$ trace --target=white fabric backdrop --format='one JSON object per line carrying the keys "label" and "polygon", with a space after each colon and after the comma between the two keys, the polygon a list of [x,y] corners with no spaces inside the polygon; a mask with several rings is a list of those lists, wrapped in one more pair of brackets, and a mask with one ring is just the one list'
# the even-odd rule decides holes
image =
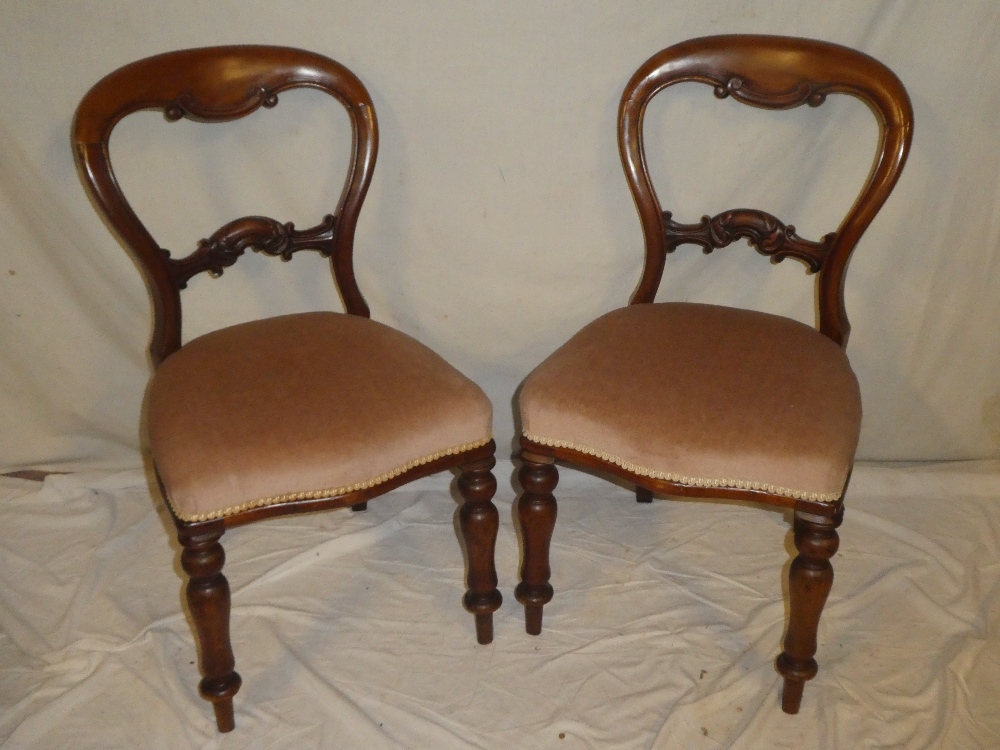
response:
{"label": "white fabric backdrop", "polygon": [[[861,456],[882,459],[974,458],[1000,455],[1000,418],[997,245],[1000,234],[997,133],[1000,6],[990,0],[960,3],[752,0],[704,2],[367,2],[193,0],[62,3],[9,0],[0,6],[0,258],[0,468],[136,466],[140,407],[148,374],[149,303],[139,275],[89,206],[74,170],[67,136],[74,107],[89,86],[112,69],[143,56],[182,47],[243,42],[288,44],[326,53],[356,71],[374,96],[383,145],[356,241],[358,275],[375,317],[423,340],[484,386],[496,405],[496,432],[502,452],[513,435],[511,396],[522,377],[565,338],[596,315],[625,303],[638,278],[642,249],[639,224],[618,163],[614,126],[618,98],[628,77],[650,54],[679,40],[712,33],[758,32],[813,36],[860,48],[893,67],[911,92],[917,121],[913,152],[897,190],[858,248],[848,279],[848,308],[855,328],[849,351],[866,399]],[[773,114],[715,100],[708,88],[691,85],[657,99],[649,119],[651,156],[663,201],[682,221],[745,204],[769,210],[813,239],[832,229],[867,172],[876,130],[868,112],[857,102],[831,100],[821,108]],[[228,128],[166,122],[153,113],[125,124],[112,146],[125,186],[162,245],[180,253],[234,216],[260,212],[304,226],[316,222],[338,198],[345,119],[318,94],[290,93],[277,108]],[[322,260],[298,256],[290,265],[254,255],[216,279],[197,278],[186,298],[188,336],[231,322],[285,311],[339,307]],[[812,283],[792,260],[774,268],[742,244],[706,257],[686,247],[669,263],[660,299],[712,300],[775,311],[812,321]]]}

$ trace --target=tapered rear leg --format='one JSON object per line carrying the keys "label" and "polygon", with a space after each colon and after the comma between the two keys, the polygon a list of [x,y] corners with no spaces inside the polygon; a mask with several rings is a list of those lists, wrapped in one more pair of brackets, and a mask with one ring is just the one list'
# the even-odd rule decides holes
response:
{"label": "tapered rear leg", "polygon": [[549,554],[551,539],[557,515],[557,503],[552,493],[558,482],[558,473],[552,459],[523,451],[521,456],[523,463],[519,476],[522,492],[517,508],[524,544],[524,557],[521,572],[521,580],[515,590],[516,599],[525,606],[526,633],[537,635],[541,632],[543,606],[553,598],[553,589],[549,582],[550,577]]}
{"label": "tapered rear leg", "polygon": [[492,643],[493,638],[493,614],[501,605],[502,597],[497,587],[498,580],[495,565],[495,547],[499,523],[499,513],[492,502],[497,486],[497,482],[491,471],[495,463],[495,457],[491,456],[463,467],[458,482],[458,488],[464,501],[459,514],[461,530],[466,547],[469,561],[468,588],[463,600],[465,607],[475,615],[477,639],[480,644]]}
{"label": "tapered rear leg", "polygon": [[836,529],[842,521],[843,505],[832,519],[796,511],[794,519],[794,537],[798,555],[792,563],[789,574],[790,604],[790,619],[783,650],[775,665],[784,678],[782,708],[785,713],[796,714],[799,710],[805,682],[815,677],[819,668],[814,658],[817,648],[818,623],[833,582],[833,569],[829,561],[839,548],[839,537]]}
{"label": "tapered rear leg", "polygon": [[221,520],[202,524],[178,525],[178,537],[182,547],[181,559],[182,567],[190,577],[186,587],[186,597],[194,622],[200,649],[200,665],[203,676],[199,688],[201,696],[213,704],[219,732],[228,732],[235,728],[233,698],[241,686],[241,678],[234,668],[235,664],[230,639],[229,623],[231,606],[229,585],[221,571],[226,557],[219,540],[225,531]]}

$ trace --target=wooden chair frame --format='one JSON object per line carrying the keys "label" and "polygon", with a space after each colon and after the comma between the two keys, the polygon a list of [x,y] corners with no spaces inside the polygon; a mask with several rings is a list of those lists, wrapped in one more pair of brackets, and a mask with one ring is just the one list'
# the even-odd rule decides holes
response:
{"label": "wooden chair frame", "polygon": [[[219,275],[250,248],[287,260],[299,250],[314,250],[330,258],[333,276],[348,314],[370,318],[369,309],[357,285],[353,268],[353,242],[358,216],[373,173],[378,145],[377,123],[371,98],[360,80],[344,66],[321,55],[291,48],[247,45],[175,51],[135,62],[110,73],[88,92],[77,109],[72,135],[75,157],[86,188],[99,212],[139,263],[153,301],[153,330],[149,352],[154,367],[181,347],[181,289],[199,272]],[[352,158],[336,211],[313,228],[302,230],[267,217],[249,216],[230,221],[200,243],[191,255],[176,259],[158,245],[132,209],[119,187],[109,157],[109,138],[117,122],[139,110],[161,110],[168,120],[188,119],[216,123],[239,119],[262,107],[275,107],[281,92],[302,87],[318,89],[336,98],[347,109],[352,129]],[[463,604],[475,615],[478,642],[486,644],[493,640],[492,614],[502,604],[493,560],[499,517],[492,500],[497,485],[493,474],[494,442],[422,464],[376,486],[338,496],[259,507],[205,522],[183,522],[171,510],[182,549],[181,563],[190,577],[185,592],[200,642],[201,695],[213,703],[219,731],[234,729],[233,697],[241,687],[230,642],[230,591],[222,571],[225,555],[219,540],[227,529],[271,517],[347,507],[364,511],[368,500],[421,477],[456,467],[461,471],[457,485],[464,502],[460,511],[460,525],[469,559],[468,588]]]}
{"label": "wooden chair frame", "polygon": [[[846,346],[850,329],[844,303],[844,275],[853,249],[893,189],[906,160],[913,129],[912,108],[903,84],[885,65],[863,53],[826,42],[774,36],[738,35],[692,39],[659,52],[639,68],[623,91],[618,119],[619,149],[624,169],[643,227],[646,251],[643,275],[629,304],[653,303],[668,255],[682,244],[696,244],[708,253],[743,238],[775,263],[791,256],[805,263],[809,271],[816,273],[820,332],[841,346]],[[815,243],[796,236],[795,228],[760,210],[737,209],[702,218],[699,224],[679,224],[660,206],[647,167],[643,139],[643,117],[651,97],[670,86],[690,81],[711,85],[717,98],[731,97],[747,105],[774,110],[821,105],[829,94],[840,93],[857,97],[871,109],[879,125],[879,143],[873,167],[859,195],[837,230]],[[524,540],[524,557],[516,597],[525,607],[527,633],[540,634],[543,606],[551,600],[549,549],[557,513],[553,492],[559,479],[555,461],[610,474],[635,485],[638,502],[651,503],[653,494],[745,500],[794,509],[794,539],[798,553],[790,569],[790,618],[777,668],[784,678],[782,709],[789,714],[799,710],[804,683],[818,673],[815,658],[818,622],[834,578],[830,561],[839,544],[837,529],[843,519],[843,494],[834,502],[813,502],[750,489],[701,487],[636,475],[613,463],[567,448],[544,445],[522,437],[520,480],[523,492],[516,506]]]}

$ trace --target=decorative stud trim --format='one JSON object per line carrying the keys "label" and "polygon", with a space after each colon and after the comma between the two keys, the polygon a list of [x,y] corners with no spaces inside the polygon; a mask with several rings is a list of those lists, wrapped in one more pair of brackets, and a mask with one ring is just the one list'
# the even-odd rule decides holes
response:
{"label": "decorative stud trim", "polygon": [[542,445],[558,448],[565,448],[596,457],[607,462],[618,466],[633,474],[695,487],[741,489],[762,491],[781,496],[817,502],[831,503],[841,499],[842,493],[818,493],[788,488],[772,484],[747,480],[720,478],[691,477],[671,472],[662,472],[635,464],[623,458],[592,448],[565,441],[541,437],[524,431],[523,436],[529,441]]}
{"label": "decorative stud trim", "polygon": [[412,469],[450,455],[455,455],[484,446],[492,440],[492,435],[481,440],[452,447],[414,460],[371,479],[339,487],[296,492],[257,499],[207,513],[197,514],[182,514],[168,496],[166,499],[175,516],[182,521],[190,523],[207,521],[226,517],[257,508],[302,500],[310,500],[332,498],[380,485]]}

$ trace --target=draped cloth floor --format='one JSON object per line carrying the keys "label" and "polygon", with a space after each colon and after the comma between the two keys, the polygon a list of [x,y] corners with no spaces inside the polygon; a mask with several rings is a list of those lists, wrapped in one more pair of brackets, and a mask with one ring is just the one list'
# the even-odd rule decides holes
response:
{"label": "draped cloth floor", "polygon": [[181,602],[177,548],[161,500],[151,498],[143,471],[50,476],[43,483],[0,478],[0,741],[9,748],[852,748],[1000,748],[1000,635],[1000,463],[961,463],[857,466],[834,567],[836,579],[819,633],[820,676],[807,685],[801,714],[790,718],[779,711],[779,677],[773,668],[787,612],[784,582],[792,547],[788,514],[734,503],[663,500],[640,506],[628,490],[576,471],[562,470],[552,561],[556,597],[546,609],[543,635],[529,638],[512,593],[519,550],[511,509],[510,464],[499,464],[501,524],[497,560],[505,602],[496,616],[496,639],[489,647],[476,645],[472,617],[461,609],[463,559],[457,539],[456,503],[448,474],[427,478],[370,503],[367,513],[339,512],[274,520],[231,531],[223,537],[233,598],[233,644],[244,685],[236,700],[237,730],[216,735],[209,705],[196,695],[195,645]]}

